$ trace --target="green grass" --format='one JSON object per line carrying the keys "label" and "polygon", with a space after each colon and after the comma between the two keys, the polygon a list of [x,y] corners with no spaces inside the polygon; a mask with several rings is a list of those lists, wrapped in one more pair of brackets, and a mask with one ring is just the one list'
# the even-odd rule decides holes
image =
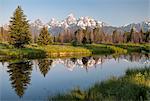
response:
{"label": "green grass", "polygon": [[26,47],[31,48],[45,50],[47,52],[52,53],[65,52],[82,52],[80,53],[85,52],[90,52],[90,51],[82,47],[75,47],[67,45],[53,45],[41,46],[31,45],[33,46],[30,45]]}
{"label": "green grass", "polygon": [[77,55],[90,55],[91,53],[94,54],[126,54],[128,52],[140,52],[144,51],[145,52],[149,52],[150,50],[150,44],[129,44],[131,43],[125,44],[119,44],[115,45],[107,44],[90,44],[77,46],[75,47],[68,43],[62,45],[58,44],[53,45],[41,46],[40,46],[36,44],[27,45],[25,48],[19,49],[15,48],[12,46],[6,43],[0,43],[0,59],[5,57],[8,58],[36,58],[53,57],[63,57]]}
{"label": "green grass", "polygon": [[89,44],[84,46],[82,46],[92,51],[93,54],[114,54],[112,53],[118,54],[122,54],[127,53],[127,50],[119,47],[116,47],[112,45],[96,44]]}
{"label": "green grass", "polygon": [[46,55],[47,54],[43,51],[38,49],[27,48],[19,49],[11,48],[13,49],[0,49],[0,55],[11,58],[30,58],[34,57],[32,58],[37,57],[45,57]]}
{"label": "green grass", "polygon": [[0,55],[1,57],[12,58],[37,58],[52,57],[60,57],[69,56],[78,55],[78,54],[82,56],[83,55],[87,54],[88,55],[92,53],[87,49],[82,47],[77,47],[62,45],[54,45],[40,46],[35,44],[29,45],[28,45],[24,48],[18,49],[11,46],[7,44],[1,43],[0,46]]}
{"label": "green grass", "polygon": [[59,94],[55,96],[52,96],[48,97],[48,100],[51,101],[149,101],[150,99],[150,67],[144,67],[146,68],[134,69],[129,69],[123,77],[117,78],[114,77],[108,80],[104,81],[100,83],[97,83],[93,86],[86,90],[82,90],[78,88],[75,89],[67,93],[63,94]]}
{"label": "green grass", "polygon": [[127,51],[130,52],[144,52],[142,51],[149,53],[150,51],[150,44],[146,43],[148,44],[135,44],[131,43],[128,43],[124,44],[120,44],[114,45],[121,48],[129,50]]}

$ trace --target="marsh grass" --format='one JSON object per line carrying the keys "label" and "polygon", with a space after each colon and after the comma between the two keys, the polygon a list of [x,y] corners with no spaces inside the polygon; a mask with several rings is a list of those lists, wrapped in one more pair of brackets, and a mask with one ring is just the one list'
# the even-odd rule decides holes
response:
{"label": "marsh grass", "polygon": [[75,47],[68,43],[61,45],[62,44],[57,44],[42,46],[38,46],[40,45],[34,44],[26,45],[25,48],[15,48],[7,43],[0,43],[0,58],[1,58],[5,57],[9,59],[20,58],[27,58],[31,59],[38,58],[53,57],[51,58],[60,57],[64,57],[69,56],[67,57],[78,55],[84,56],[87,55],[89,56],[91,54],[107,54],[105,55],[112,54],[126,54],[128,52],[132,52],[136,51],[137,52],[141,52],[142,50],[146,52],[149,52],[150,45],[148,44],[119,44],[115,45],[107,44],[92,44],[80,45]]}
{"label": "marsh grass", "polygon": [[129,69],[124,76],[119,78],[113,77],[111,79],[98,83],[86,90],[82,90],[79,88],[73,90],[68,93],[64,94],[60,94],[55,96],[52,96],[48,97],[48,100],[51,101],[149,101],[150,99],[150,67],[144,67],[146,68],[134,69]]}
{"label": "marsh grass", "polygon": [[31,59],[36,58],[54,57],[60,57],[71,56],[80,54],[82,57],[82,55],[86,55],[87,53],[87,55],[91,54],[90,50],[86,49],[82,47],[77,47],[62,45],[53,45],[41,46],[34,44],[30,45],[26,45],[25,48],[15,48],[9,45],[5,44],[0,44],[0,54],[1,58],[3,56],[9,58],[27,58]]}
{"label": "marsh grass", "polygon": [[150,52],[150,44],[146,43],[148,44],[138,44],[128,43],[126,44],[116,44],[115,46],[125,49],[127,49],[129,53],[130,52],[140,52],[144,51],[148,53]]}
{"label": "marsh grass", "polygon": [[90,44],[82,46],[92,51],[93,54],[114,54],[112,53],[119,54],[123,54],[127,53],[127,50],[122,48],[111,45],[99,44]]}
{"label": "marsh grass", "polygon": [[107,45],[103,45],[99,44],[100,45],[96,44],[91,44],[93,45],[89,44],[87,45],[82,45],[82,47],[86,48],[92,51],[93,54],[112,54],[114,51],[106,46]]}

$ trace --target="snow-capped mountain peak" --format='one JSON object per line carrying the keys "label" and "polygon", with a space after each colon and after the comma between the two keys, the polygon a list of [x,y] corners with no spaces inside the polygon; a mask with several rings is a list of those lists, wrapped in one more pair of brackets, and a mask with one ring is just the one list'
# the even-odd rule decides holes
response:
{"label": "snow-capped mountain peak", "polygon": [[81,17],[78,22],[77,25],[78,26],[81,28],[85,29],[87,27],[91,27],[92,29],[96,27],[96,20],[92,19],[94,18],[89,17],[85,16],[87,17]]}
{"label": "snow-capped mountain peak", "polygon": [[71,14],[68,15],[67,18],[61,21],[55,20],[57,19],[52,18],[48,24],[47,22],[47,25],[49,29],[52,34],[58,34],[66,30],[66,29],[71,31],[72,32],[73,32],[80,28],[81,29],[86,29],[87,27],[93,29],[97,27],[97,26],[100,27],[104,26],[104,23],[99,21],[96,21],[96,20],[92,18],[87,16],[85,17],[81,17],[78,19],[74,16],[75,15],[71,13]]}
{"label": "snow-capped mountain peak", "polygon": [[72,24],[76,24],[77,22],[77,21],[74,15],[71,13],[71,15],[70,13],[66,19],[68,25],[69,23],[69,25]]}
{"label": "snow-capped mountain peak", "polygon": [[42,22],[40,19],[37,19],[29,25],[33,26],[32,27],[42,28],[44,24]]}
{"label": "snow-capped mountain peak", "polygon": [[[132,29],[130,28],[134,28],[134,31],[138,32],[142,30],[141,29],[146,32],[146,31],[150,30],[150,19],[147,20],[139,23],[133,23],[129,24],[119,27],[114,27],[105,23],[101,21],[96,20],[93,18],[88,16],[76,18],[73,13],[72,13],[68,15],[65,19],[60,21],[54,18],[51,19],[46,25],[51,33],[54,35],[57,35],[64,32],[65,30],[69,30],[69,32],[73,33],[77,30],[80,29],[84,29],[88,28],[89,29],[93,29],[99,27],[99,28],[103,28],[103,31],[107,34],[113,34],[111,33],[115,30],[119,30],[121,32],[128,32]],[[35,20],[32,24],[31,22],[31,26],[33,26],[33,28],[40,28],[44,25],[40,19]]]}
{"label": "snow-capped mountain peak", "polygon": [[61,26],[59,26],[65,29],[69,27],[68,22],[69,21],[65,20],[61,22]]}
{"label": "snow-capped mountain peak", "polygon": [[48,24],[50,27],[60,26],[60,22],[58,21],[54,18],[52,18]]}
{"label": "snow-capped mountain peak", "polygon": [[150,20],[148,20],[138,23],[133,23],[125,25],[121,27],[120,28],[124,31],[129,32],[131,29],[132,28],[135,30],[133,31],[140,32],[142,30],[146,32],[146,31],[150,30]]}

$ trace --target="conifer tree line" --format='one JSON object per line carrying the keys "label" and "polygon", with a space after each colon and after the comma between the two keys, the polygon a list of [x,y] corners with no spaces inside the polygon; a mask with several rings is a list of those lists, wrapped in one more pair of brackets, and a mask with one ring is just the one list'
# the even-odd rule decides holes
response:
{"label": "conifer tree line", "polygon": [[120,31],[116,30],[114,30],[112,34],[107,34],[103,31],[103,27],[97,27],[93,29],[89,29],[88,27],[85,29],[78,29],[78,30],[74,32],[70,32],[72,31],[66,29],[65,31],[56,36],[52,36],[47,27],[43,26],[44,27],[40,30],[40,34],[36,36],[33,37],[33,35],[30,30],[30,27],[29,22],[21,7],[19,5],[14,12],[13,15],[10,20],[9,29],[8,31],[6,30],[2,27],[0,29],[0,42],[8,42],[12,45],[17,48],[23,48],[26,44],[35,43],[39,44],[40,45],[46,45],[57,42],[62,43],[71,43],[74,45],[97,43],[126,43],[130,42],[135,43],[148,43],[150,40],[150,30],[146,32],[145,32],[141,29],[142,30],[139,32],[135,31],[133,26],[129,32],[127,32],[121,33]]}

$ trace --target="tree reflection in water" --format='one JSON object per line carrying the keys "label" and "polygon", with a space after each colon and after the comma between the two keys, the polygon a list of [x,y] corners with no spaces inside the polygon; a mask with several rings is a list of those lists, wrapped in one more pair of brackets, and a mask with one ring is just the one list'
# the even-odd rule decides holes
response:
{"label": "tree reflection in water", "polygon": [[38,60],[38,64],[40,71],[43,75],[45,77],[48,72],[50,69],[52,65],[53,61],[54,60],[44,59],[40,59],[42,60]]}
{"label": "tree reflection in water", "polygon": [[45,77],[48,73],[51,68],[52,67],[57,64],[61,64],[65,66],[65,68],[73,72],[74,68],[85,68],[87,72],[89,68],[92,68],[97,66],[100,67],[99,65],[102,64],[110,59],[117,59],[119,63],[119,60],[128,61],[126,62],[131,62],[135,61],[144,64],[150,63],[149,60],[149,54],[142,54],[132,53],[134,54],[121,55],[117,56],[111,55],[95,56],[89,57],[91,56],[79,58],[61,59],[52,59],[54,60],[48,59],[41,59],[37,61],[36,60],[30,61],[22,61],[13,63],[9,63],[8,66],[8,71],[11,83],[13,89],[15,89],[16,94],[20,97],[22,97],[23,96],[25,91],[30,83],[32,70],[32,62],[33,64],[34,66],[37,65],[42,75]]}
{"label": "tree reflection in water", "polygon": [[9,63],[8,67],[8,71],[7,72],[9,73],[11,84],[13,89],[15,89],[16,94],[21,98],[24,94],[24,93],[27,88],[27,87],[30,83],[31,77],[32,67],[32,63],[29,61],[20,61],[22,62],[13,63]]}
{"label": "tree reflection in water", "polygon": [[70,62],[71,61],[75,64],[77,60],[77,58],[70,58]]}
{"label": "tree reflection in water", "polygon": [[82,60],[82,62],[85,67],[86,71],[88,71],[88,66],[87,68],[89,57],[83,57]]}

